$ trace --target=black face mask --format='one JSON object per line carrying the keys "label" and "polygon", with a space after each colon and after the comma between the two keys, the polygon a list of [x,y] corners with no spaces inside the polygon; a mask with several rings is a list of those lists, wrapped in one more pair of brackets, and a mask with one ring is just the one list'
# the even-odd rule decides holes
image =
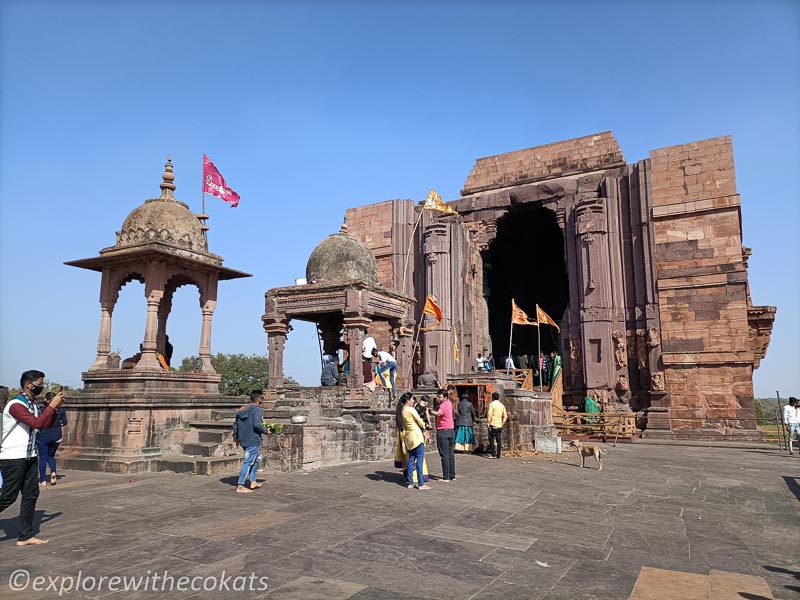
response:
{"label": "black face mask", "polygon": [[31,391],[34,396],[41,394],[44,389],[44,387],[40,385],[32,387]]}

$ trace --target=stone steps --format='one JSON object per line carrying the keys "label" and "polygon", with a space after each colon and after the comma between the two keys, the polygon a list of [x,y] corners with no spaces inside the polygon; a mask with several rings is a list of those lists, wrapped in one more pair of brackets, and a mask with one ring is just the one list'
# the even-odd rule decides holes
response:
{"label": "stone steps", "polygon": [[172,471],[178,473],[186,473],[200,475],[216,475],[236,472],[241,468],[242,460],[242,455],[221,457],[194,457],[183,454],[168,454],[153,462],[152,471]]}

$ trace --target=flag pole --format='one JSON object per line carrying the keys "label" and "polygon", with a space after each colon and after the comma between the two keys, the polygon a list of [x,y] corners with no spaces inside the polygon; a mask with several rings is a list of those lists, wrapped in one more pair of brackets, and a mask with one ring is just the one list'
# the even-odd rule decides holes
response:
{"label": "flag pole", "polygon": [[424,213],[424,207],[420,209],[420,214],[416,221],[411,233],[407,250],[406,254],[404,267],[403,274],[403,280],[401,292],[406,295],[406,286],[407,272],[410,254],[411,252],[415,234]]}
{"label": "flag pole", "polygon": [[543,390],[543,386],[542,382],[543,380],[541,358],[541,349],[540,338],[541,324],[538,317],[539,313],[539,309],[538,304],[536,304],[537,318],[537,354],[536,358],[539,372],[540,394]]}
{"label": "flag pole", "polygon": [[[205,162],[203,159],[203,166],[201,170],[201,215],[205,216],[205,189],[204,178],[205,166]],[[207,229],[203,229],[203,236],[207,241]],[[205,228],[206,224],[206,219],[204,217],[202,224]]]}
{"label": "flag pole", "polygon": [[[511,357],[512,340],[513,336],[513,308],[512,310],[512,314],[510,330],[509,344],[508,357]],[[513,358],[512,360],[512,365],[513,363]]]}
{"label": "flag pole", "polygon": [[417,330],[411,352],[410,363],[406,380],[407,382],[412,383],[408,389],[414,389],[413,382],[410,381],[413,370],[413,365],[414,359],[416,355],[416,351],[418,344],[420,329],[425,313],[422,313],[417,326]]}

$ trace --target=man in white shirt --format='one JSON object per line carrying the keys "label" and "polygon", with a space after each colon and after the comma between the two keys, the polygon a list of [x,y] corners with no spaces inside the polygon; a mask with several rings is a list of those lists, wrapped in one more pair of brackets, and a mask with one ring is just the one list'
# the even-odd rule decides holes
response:
{"label": "man in white shirt", "polygon": [[0,427],[0,470],[3,474],[3,485],[0,494],[0,513],[13,504],[21,493],[22,497],[20,505],[19,517],[20,521],[17,546],[39,545],[49,543],[33,536],[33,523],[37,501],[39,496],[38,473],[37,440],[38,430],[49,427],[57,417],[58,409],[64,402],[63,392],[57,393],[40,415],[35,397],[43,391],[45,374],[37,370],[29,370],[22,374],[20,382],[21,393],[8,402],[2,412],[2,427]]}
{"label": "man in white shirt", "polygon": [[512,370],[516,368],[512,357],[511,356],[507,356],[505,360],[505,368],[508,369],[512,369]]}
{"label": "man in white shirt", "polygon": [[800,419],[798,418],[797,401],[796,397],[789,397],[789,403],[783,409],[783,423],[787,430],[789,454],[793,454],[792,443],[794,437],[798,437],[798,441],[800,444]]}
{"label": "man in white shirt", "polygon": [[390,353],[383,351],[378,351],[376,347],[372,352],[373,357],[377,357],[379,362],[377,371],[379,375],[388,370],[390,374],[390,379],[392,391],[396,391],[395,381],[397,368],[397,363],[394,357]]}
{"label": "man in white shirt", "polygon": [[362,369],[364,384],[368,386],[374,386],[373,380],[372,357],[372,351],[378,347],[373,337],[367,332],[362,342]]}

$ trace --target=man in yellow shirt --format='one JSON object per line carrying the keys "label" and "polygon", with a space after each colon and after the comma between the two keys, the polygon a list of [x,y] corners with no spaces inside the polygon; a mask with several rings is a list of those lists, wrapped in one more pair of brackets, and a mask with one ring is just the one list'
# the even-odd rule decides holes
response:
{"label": "man in yellow shirt", "polygon": [[492,402],[489,404],[487,412],[487,420],[489,431],[489,444],[490,452],[495,459],[500,459],[502,442],[501,437],[503,427],[506,422],[508,417],[506,408],[500,401],[500,394],[495,391],[492,395]]}

